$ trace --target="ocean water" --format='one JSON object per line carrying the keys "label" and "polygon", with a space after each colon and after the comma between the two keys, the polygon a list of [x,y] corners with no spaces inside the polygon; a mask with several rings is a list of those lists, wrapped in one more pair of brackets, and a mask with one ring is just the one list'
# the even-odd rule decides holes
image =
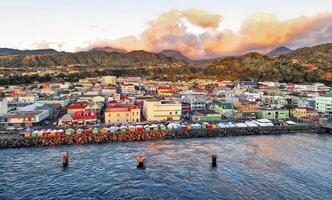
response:
{"label": "ocean water", "polygon": [[[332,199],[332,136],[302,133],[293,135],[201,138],[125,143],[115,143],[32,148],[10,149],[0,150],[0,199],[146,199],[308,199]],[[135,158],[137,154],[145,154],[146,170],[136,169],[136,162]],[[70,162],[67,168],[62,168],[61,154],[67,150],[70,154]],[[218,155],[218,165],[215,169],[211,167],[211,154]]]}

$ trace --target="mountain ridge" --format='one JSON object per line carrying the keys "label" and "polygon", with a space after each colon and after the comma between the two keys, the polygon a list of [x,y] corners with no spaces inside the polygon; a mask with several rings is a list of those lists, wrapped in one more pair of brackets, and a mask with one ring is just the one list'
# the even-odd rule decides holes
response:
{"label": "mountain ridge", "polygon": [[270,57],[278,56],[286,54],[291,53],[293,50],[287,47],[283,46],[280,46],[276,48],[267,53],[266,55]]}
{"label": "mountain ridge", "polygon": [[[74,65],[97,66],[103,67],[106,69],[112,69],[115,67],[123,66],[127,68],[134,69],[140,68],[148,70],[153,69],[160,69],[161,71],[154,72],[169,77],[188,77],[195,78],[204,77],[218,79],[234,80],[239,79],[255,80],[311,82],[324,81],[332,81],[332,43],[328,43],[315,46],[299,48],[288,53],[278,56],[270,56],[255,52],[251,52],[238,56],[230,56],[221,58],[202,60],[195,60],[185,61],[184,55],[174,50],[168,50],[163,52],[155,53],[140,50],[122,53],[121,52],[89,51],[72,53],[66,52],[61,52],[39,55],[24,54],[0,56],[0,67],[12,68],[23,67],[41,67]],[[180,67],[181,71],[172,71],[172,67]]]}
{"label": "mountain ridge", "polygon": [[9,55],[23,55],[27,54],[32,55],[43,55],[55,53],[57,53],[59,52],[55,50],[50,48],[44,49],[27,50],[23,50],[10,48],[0,48],[0,56]]}

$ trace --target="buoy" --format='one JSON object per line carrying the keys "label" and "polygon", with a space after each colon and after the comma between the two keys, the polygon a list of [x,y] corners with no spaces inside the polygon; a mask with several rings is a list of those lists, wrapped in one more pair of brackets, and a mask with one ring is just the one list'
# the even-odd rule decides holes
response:
{"label": "buoy", "polygon": [[216,167],[217,165],[217,155],[213,155],[211,156],[212,160],[212,167]]}
{"label": "buoy", "polygon": [[69,154],[70,153],[66,152],[62,154],[62,159],[64,168],[65,167],[67,167],[69,163]]}
{"label": "buoy", "polygon": [[138,155],[136,158],[136,159],[138,163],[137,168],[140,169],[144,169],[145,167],[144,163],[144,159],[145,159],[143,155]]}

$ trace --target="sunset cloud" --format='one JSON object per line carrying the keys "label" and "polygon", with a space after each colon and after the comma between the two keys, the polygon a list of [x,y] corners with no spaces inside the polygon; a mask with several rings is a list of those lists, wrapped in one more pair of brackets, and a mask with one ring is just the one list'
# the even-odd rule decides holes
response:
{"label": "sunset cloud", "polygon": [[[145,30],[137,36],[128,36],[114,40],[99,40],[91,42],[85,49],[109,46],[129,51],[134,50],[143,50],[157,52],[167,49],[173,49],[181,52],[191,58],[203,58],[244,53],[250,51],[266,52],[277,46],[286,45],[293,47],[312,45],[327,42],[332,42],[332,11],[319,13],[312,16],[302,16],[294,19],[280,20],[277,16],[264,13],[254,13],[243,21],[238,32],[222,28],[222,22],[223,18],[220,14],[211,13],[197,9],[192,9],[182,10],[172,9],[167,12],[162,13],[154,20],[149,21]],[[204,31],[201,33],[195,33],[188,30],[192,27],[196,27]]]}
{"label": "sunset cloud", "polygon": [[37,41],[31,44],[30,46],[35,49],[47,49],[52,48],[61,50],[63,46],[63,44],[58,42],[52,42],[44,40],[40,40],[42,41]]}

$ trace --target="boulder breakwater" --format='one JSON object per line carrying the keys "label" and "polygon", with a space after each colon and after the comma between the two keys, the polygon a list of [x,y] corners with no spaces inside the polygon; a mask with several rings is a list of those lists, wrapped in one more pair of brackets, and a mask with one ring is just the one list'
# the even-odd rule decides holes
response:
{"label": "boulder breakwater", "polygon": [[261,127],[245,127],[241,128],[237,127],[231,128],[221,128],[201,129],[179,130],[155,130],[145,131],[141,133],[133,132],[119,132],[103,134],[83,134],[41,137],[25,137],[18,135],[13,137],[3,138],[0,139],[0,148],[16,148],[25,147],[50,146],[80,144],[102,143],[113,142],[125,142],[140,141],[159,140],[168,139],[189,138],[212,137],[239,136],[262,135],[271,135],[288,134],[302,132],[314,132],[318,133],[322,131],[322,127],[318,125],[304,125],[281,126]]}

